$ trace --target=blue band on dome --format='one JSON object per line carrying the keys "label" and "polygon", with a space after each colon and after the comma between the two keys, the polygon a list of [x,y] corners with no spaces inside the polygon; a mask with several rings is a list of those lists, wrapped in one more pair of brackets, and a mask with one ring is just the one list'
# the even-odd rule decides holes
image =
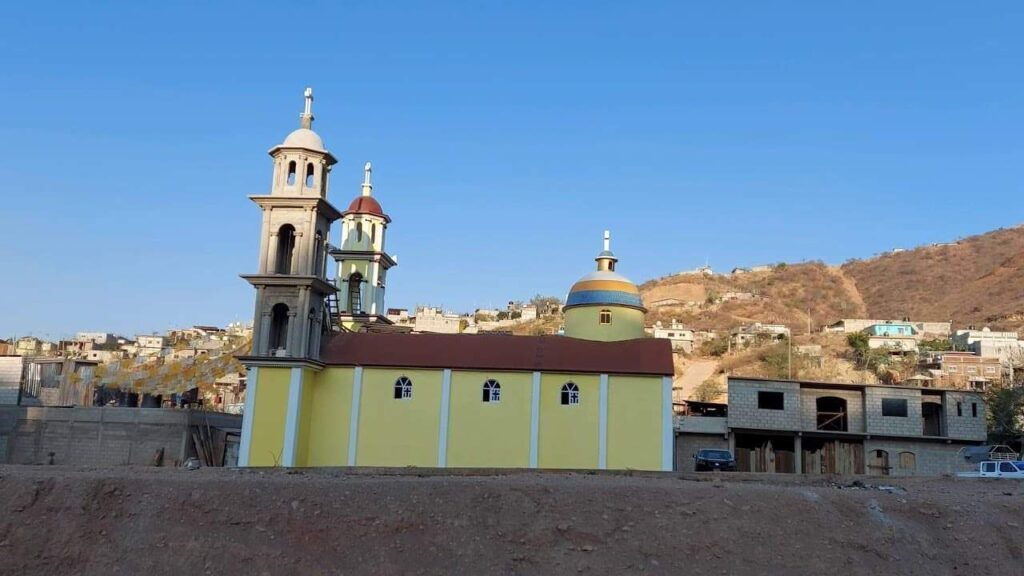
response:
{"label": "blue band on dome", "polygon": [[639,295],[620,291],[600,290],[583,290],[569,293],[567,300],[566,306],[590,304],[596,305],[605,304],[613,304],[624,305],[642,308],[643,306],[642,301]]}

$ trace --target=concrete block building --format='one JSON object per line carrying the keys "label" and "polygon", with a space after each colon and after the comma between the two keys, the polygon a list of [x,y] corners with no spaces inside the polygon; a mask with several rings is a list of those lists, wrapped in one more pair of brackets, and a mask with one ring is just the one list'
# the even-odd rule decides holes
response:
{"label": "concrete block building", "polygon": [[[672,353],[669,341],[643,338],[644,309],[637,286],[616,272],[608,232],[595,270],[572,286],[565,309],[566,336],[534,336],[400,333],[385,314],[384,278],[396,261],[384,251],[384,230],[391,220],[371,195],[370,166],[366,166],[362,192],[343,214],[327,202],[328,169],[335,161],[312,128],[312,92],[308,90],[300,127],[270,152],[275,166],[271,195],[252,197],[264,212],[258,274],[244,276],[257,290],[252,354],[243,358],[248,374],[239,462],[240,466],[386,466],[555,468],[671,470],[672,466]],[[341,249],[325,251],[338,262],[337,282],[328,281],[322,261],[332,221],[342,218]],[[307,184],[295,183],[294,171],[307,174]],[[422,311],[416,313],[418,331]]]}
{"label": "concrete block building", "polygon": [[[677,418],[676,428],[680,444],[691,447],[730,448],[736,455],[740,470],[759,472],[865,474],[910,476],[955,472],[968,466],[960,455],[962,447],[982,444],[986,438],[985,402],[982,395],[971,391],[874,385],[729,377],[727,416],[714,418],[691,416]],[[680,467],[685,467],[687,454],[682,452],[677,458]]]}

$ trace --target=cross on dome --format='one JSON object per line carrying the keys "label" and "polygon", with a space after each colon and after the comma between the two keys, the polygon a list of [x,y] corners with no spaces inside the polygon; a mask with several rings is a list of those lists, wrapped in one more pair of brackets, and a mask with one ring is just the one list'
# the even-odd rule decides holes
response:
{"label": "cross on dome", "polygon": [[314,118],[312,112],[313,92],[311,87],[306,87],[304,91],[304,111],[300,116],[300,128],[311,129],[312,122]]}
{"label": "cross on dome", "polygon": [[372,167],[371,162],[367,161],[364,166],[364,180],[362,186],[362,196],[371,196],[372,188],[371,178],[372,172]]}

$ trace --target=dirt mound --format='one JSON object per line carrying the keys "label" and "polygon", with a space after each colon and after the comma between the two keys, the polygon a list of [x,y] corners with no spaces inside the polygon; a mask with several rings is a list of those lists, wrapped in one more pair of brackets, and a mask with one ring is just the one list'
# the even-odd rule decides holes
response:
{"label": "dirt mound", "polygon": [[635,475],[554,473],[442,474],[435,472],[273,471],[137,469],[84,469],[0,467],[0,574],[223,574],[621,574],[645,572],[655,574],[1018,574],[1024,549],[1022,484],[945,479],[902,481],[895,490],[839,489],[821,481],[738,475],[721,480],[684,478],[669,474]]}

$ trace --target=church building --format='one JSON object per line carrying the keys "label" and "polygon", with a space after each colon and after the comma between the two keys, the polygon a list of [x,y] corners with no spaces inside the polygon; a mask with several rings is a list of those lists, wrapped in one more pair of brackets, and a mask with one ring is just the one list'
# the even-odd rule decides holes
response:
{"label": "church building", "polygon": [[[242,358],[249,371],[239,466],[394,466],[672,470],[673,456],[671,385],[674,367],[669,341],[644,337],[644,309],[637,286],[615,271],[616,263],[607,231],[596,269],[572,285],[565,308],[565,335],[555,336],[412,334],[395,331],[384,314],[387,275],[398,262],[385,251],[385,233],[392,221],[373,194],[371,165],[365,164],[361,193],[341,212],[327,200],[330,169],[337,161],[312,128],[312,91],[307,89],[299,127],[271,150],[273,173],[270,194],[250,197],[262,210],[258,273],[244,276],[256,289],[252,354]],[[331,224],[341,219],[339,249],[329,244]],[[328,258],[336,264],[335,280],[328,279]]]}

